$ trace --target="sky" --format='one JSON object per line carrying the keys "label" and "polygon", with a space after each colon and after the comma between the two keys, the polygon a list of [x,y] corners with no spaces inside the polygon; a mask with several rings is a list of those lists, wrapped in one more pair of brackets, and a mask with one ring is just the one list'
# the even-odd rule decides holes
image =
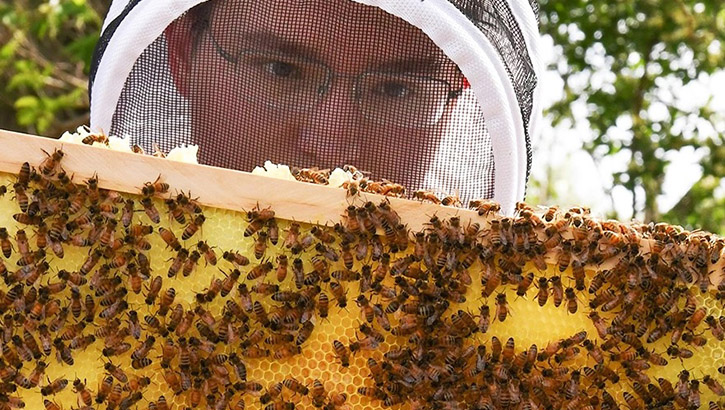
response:
{"label": "sky", "polygon": [[[595,215],[604,215],[615,209],[621,220],[632,219],[632,194],[625,189],[614,189],[609,196],[607,189],[612,187],[613,173],[624,169],[629,158],[626,151],[604,158],[598,165],[582,147],[584,142],[594,137],[585,120],[587,111],[583,103],[571,107],[577,119],[576,123],[566,122],[552,128],[550,116],[545,116],[541,134],[533,143],[534,157],[531,177],[533,181],[551,181],[558,196],[554,202],[545,205],[575,206],[588,206]],[[686,148],[670,156],[672,163],[666,171],[662,195],[657,200],[661,212],[665,212],[677,203],[693,184],[703,176],[698,162],[702,153]],[[665,84],[663,98],[669,99],[681,107],[693,107],[712,97],[711,108],[725,115],[725,69],[711,76],[704,76],[684,87],[678,83]],[[541,80],[545,109],[563,98],[564,82],[556,69],[545,71]],[[566,64],[550,36],[543,36],[545,63],[548,67],[549,63]],[[600,81],[605,83],[614,75],[606,69],[580,81]],[[665,105],[655,103],[648,113],[654,117],[666,115]],[[621,121],[615,131],[622,139],[627,137],[628,121]],[[539,195],[534,184],[530,184],[530,194]],[[708,129],[699,131],[714,134],[716,130]],[[725,196],[725,184],[722,191]]]}

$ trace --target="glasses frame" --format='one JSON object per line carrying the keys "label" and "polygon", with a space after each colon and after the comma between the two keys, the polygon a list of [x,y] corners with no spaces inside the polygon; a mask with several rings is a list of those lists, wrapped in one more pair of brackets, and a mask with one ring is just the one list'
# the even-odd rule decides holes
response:
{"label": "glasses frame", "polygon": [[[353,80],[353,87],[352,91],[359,109],[365,118],[369,120],[384,124],[389,122],[378,118],[371,118],[362,106],[361,98],[359,94],[360,82],[366,76],[373,74],[384,74],[398,76],[402,78],[410,78],[436,82],[445,86],[446,90],[446,99],[443,105],[441,112],[432,123],[416,126],[409,123],[401,124],[396,123],[396,125],[411,128],[426,128],[434,126],[440,122],[443,110],[454,100],[462,94],[464,87],[455,89],[448,81],[430,76],[381,71],[366,71],[356,75],[342,74],[336,72],[326,64],[322,62],[298,56],[289,56],[306,63],[323,68],[326,74],[324,84],[319,87],[318,96],[322,97],[329,91],[332,81],[337,78]],[[250,49],[241,50],[236,56],[226,51],[215,38],[211,24],[208,24],[208,32],[216,51],[224,60],[236,66],[240,60],[240,57],[246,54],[275,55],[275,53],[260,50]],[[273,104],[268,104],[271,106],[289,110],[288,107],[278,107]],[[280,53],[276,54],[281,56],[285,54]],[[305,112],[308,108],[299,111]]]}

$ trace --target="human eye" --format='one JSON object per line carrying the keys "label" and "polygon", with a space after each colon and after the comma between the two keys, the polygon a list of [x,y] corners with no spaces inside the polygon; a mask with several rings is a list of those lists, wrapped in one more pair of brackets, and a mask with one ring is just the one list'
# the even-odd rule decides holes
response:
{"label": "human eye", "polygon": [[409,83],[397,80],[384,80],[377,83],[372,89],[372,90],[376,95],[393,99],[399,99],[410,98],[415,92],[414,87]]}
{"label": "human eye", "polygon": [[262,66],[266,73],[270,74],[277,77],[284,78],[296,78],[301,76],[301,68],[297,65],[293,63],[287,61],[277,60],[272,60],[264,63]]}
{"label": "human eye", "polygon": [[259,80],[287,81],[292,80],[303,80],[310,74],[305,63],[296,59],[272,54],[253,53],[241,60],[240,68],[244,70],[250,75],[252,75]]}

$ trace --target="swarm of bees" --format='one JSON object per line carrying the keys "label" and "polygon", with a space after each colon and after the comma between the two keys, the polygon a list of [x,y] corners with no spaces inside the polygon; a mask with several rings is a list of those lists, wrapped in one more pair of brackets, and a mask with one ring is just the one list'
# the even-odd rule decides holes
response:
{"label": "swarm of bees", "polygon": [[[209,217],[191,193],[174,192],[161,176],[139,188],[140,196],[126,196],[98,187],[98,176],[76,185],[61,166],[64,153],[57,149],[35,168],[25,162],[7,190],[19,210],[12,215],[18,227],[0,227],[0,317],[2,321],[0,372],[0,409],[23,408],[31,395],[38,395],[46,410],[64,409],[57,397],[75,396],[69,407],[77,409],[189,408],[278,410],[311,407],[329,409],[375,406],[421,409],[723,409],[719,396],[725,395],[721,381],[725,366],[695,369],[684,366],[706,346],[725,343],[725,317],[717,313],[725,300],[722,252],[725,240],[703,232],[689,232],[665,224],[623,224],[595,219],[583,208],[537,210],[520,203],[513,217],[502,216],[497,204],[483,200],[470,203],[481,217],[471,222],[455,217],[444,220],[432,215],[424,230],[412,233],[387,201],[347,206],[340,223],[328,227],[278,221],[272,208],[256,207],[243,214],[245,228],[237,234],[248,241],[249,248],[221,250],[203,233]],[[331,335],[324,355],[337,372],[358,372],[367,379],[352,391],[340,391],[324,380],[287,374],[275,381],[249,377],[262,362],[281,362],[315,355],[310,346],[321,324],[349,314],[356,320],[353,336]],[[513,298],[529,299],[527,303],[560,309],[589,321],[597,333],[583,330],[545,344],[524,346],[513,337],[491,334],[493,326],[513,319]],[[208,276],[209,285],[186,301],[176,281],[197,275],[209,266],[221,274]],[[100,380],[89,380],[71,371],[85,351],[99,351]],[[79,250],[85,256],[77,268],[56,269],[58,261]],[[389,195],[401,190],[386,181],[376,185],[361,178],[355,189],[389,188]],[[675,380],[658,375],[658,369],[681,366]],[[324,176],[298,169],[297,176],[319,182]],[[58,365],[64,369],[57,378],[48,375]],[[151,394],[155,383],[164,395]]]}

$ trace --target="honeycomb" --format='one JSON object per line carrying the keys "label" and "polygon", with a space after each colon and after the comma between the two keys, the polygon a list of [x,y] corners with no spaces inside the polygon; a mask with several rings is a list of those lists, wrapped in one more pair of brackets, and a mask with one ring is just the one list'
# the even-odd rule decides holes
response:
{"label": "honeycomb", "polygon": [[70,181],[59,157],[49,156],[42,164],[26,165],[16,174],[0,174],[0,213],[2,356],[0,363],[0,408],[53,409],[183,409],[187,408],[236,409],[349,408],[513,409],[722,408],[723,336],[722,238],[666,225],[629,225],[593,219],[584,209],[536,211],[520,203],[515,217],[502,217],[492,203],[478,203],[479,218],[441,220],[434,216],[422,232],[409,232],[388,204],[359,201],[340,211],[345,217],[337,226],[315,226],[274,218],[273,209],[260,207],[242,212],[196,206],[192,197],[151,178],[138,195],[119,194],[98,188],[93,181]]}

